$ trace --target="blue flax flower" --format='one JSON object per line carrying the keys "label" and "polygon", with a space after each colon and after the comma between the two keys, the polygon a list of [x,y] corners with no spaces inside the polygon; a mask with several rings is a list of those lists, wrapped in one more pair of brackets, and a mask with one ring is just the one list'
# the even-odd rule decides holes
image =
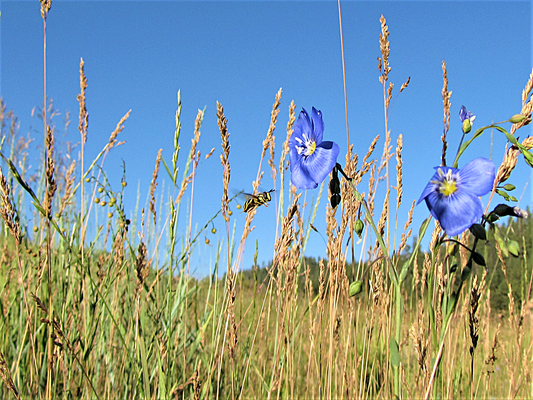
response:
{"label": "blue flax flower", "polygon": [[492,189],[495,177],[495,167],[492,161],[482,158],[476,158],[460,169],[443,166],[435,167],[436,172],[424,190],[418,202],[425,201],[431,213],[438,221],[448,236],[458,235],[480,220],[483,214],[482,202],[478,197],[485,195]]}
{"label": "blue flax flower", "polygon": [[339,146],[335,143],[331,141],[322,141],[324,126],[321,112],[313,107],[312,112],[312,118],[309,117],[308,113],[304,108],[300,113],[298,119],[295,124],[294,131],[289,139],[290,157],[291,181],[294,186],[299,189],[313,189],[317,187],[333,169],[336,164],[337,157],[339,153]]}

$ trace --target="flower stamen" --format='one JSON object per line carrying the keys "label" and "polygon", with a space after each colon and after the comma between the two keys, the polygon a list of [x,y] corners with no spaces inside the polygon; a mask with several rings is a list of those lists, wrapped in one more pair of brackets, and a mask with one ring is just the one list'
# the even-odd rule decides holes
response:
{"label": "flower stamen", "polygon": [[456,192],[458,188],[457,185],[457,181],[456,177],[452,175],[452,170],[448,170],[445,174],[442,169],[438,169],[438,180],[431,180],[430,182],[438,186],[438,191],[442,194],[447,197],[451,195]]}
{"label": "flower stamen", "polygon": [[315,152],[316,148],[316,142],[313,140],[308,138],[306,134],[304,134],[306,133],[302,134],[303,140],[297,137],[295,137],[296,141],[302,146],[295,146],[298,153],[298,154],[302,154],[307,157],[311,155]]}

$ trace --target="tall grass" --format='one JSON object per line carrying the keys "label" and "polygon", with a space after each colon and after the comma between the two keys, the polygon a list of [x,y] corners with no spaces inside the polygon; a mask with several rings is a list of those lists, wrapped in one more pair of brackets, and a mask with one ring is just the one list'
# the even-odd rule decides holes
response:
{"label": "tall grass", "polygon": [[[42,115],[46,141],[38,176],[30,176],[26,168],[28,145],[18,134],[15,116],[0,102],[1,155],[4,161],[0,177],[0,213],[3,220],[0,301],[0,357],[1,397],[57,399],[84,398],[164,399],[177,398],[529,398],[533,397],[531,301],[532,269],[525,241],[522,246],[523,288],[512,287],[507,274],[508,254],[504,234],[496,232],[497,257],[490,269],[502,269],[508,286],[508,309],[499,317],[491,308],[490,273],[473,263],[471,250],[479,241],[467,231],[458,242],[446,241],[439,224],[426,220],[413,238],[412,216],[415,203],[411,203],[403,230],[397,224],[403,197],[403,138],[392,133],[387,122],[393,97],[387,23],[382,16],[379,65],[385,120],[381,157],[376,156],[381,136],[372,140],[361,160],[349,140],[344,169],[352,180],[341,179],[342,204],[335,208],[319,204],[325,183],[310,203],[292,185],[287,192],[289,140],[295,119],[295,106],[292,102],[278,164],[274,159],[276,125],[283,92],[277,92],[252,189],[257,192],[267,164],[276,187],[277,229],[272,261],[262,281],[256,264],[253,281],[244,278],[242,257],[257,209],[248,212],[242,232],[237,232],[230,209],[231,149],[228,122],[222,105],[217,103],[217,117],[222,143],[220,158],[223,169],[221,207],[201,228],[193,231],[194,191],[201,156],[198,146],[205,111],[198,111],[192,141],[183,170],[178,171],[181,143],[181,98],[178,91],[173,159],[168,164],[158,152],[147,203],[130,222],[124,208],[125,175],[117,189],[107,180],[104,165],[106,155],[121,143],[117,139],[130,113],[122,118],[96,158],[89,163],[83,149],[90,136],[85,98],[87,80],[80,60],[79,128],[81,143],[79,158],[70,155],[68,166],[55,141],[55,128],[46,97]],[[191,262],[204,232],[216,217],[225,221],[225,239],[217,244],[214,274],[200,282],[190,274]],[[318,262],[318,282],[313,284],[311,265],[303,255],[315,219],[326,218],[327,253]],[[531,74],[522,95],[522,121],[512,125],[511,135],[531,120],[533,79]],[[493,191],[511,175],[519,154],[517,145],[507,148]],[[443,62],[443,89],[444,117],[442,163],[446,160],[450,107],[446,66]],[[172,187],[170,197],[156,196],[161,173],[166,173]],[[426,233],[432,239],[426,252],[419,246]],[[182,201],[189,201],[187,215],[180,214]],[[521,302],[516,304],[512,291],[521,290]],[[185,219],[186,230],[178,230],[180,216]],[[530,149],[533,145],[529,137],[520,144]],[[43,1],[43,23],[50,7]],[[96,233],[88,229],[90,221],[96,221]],[[397,94],[408,88],[408,78]],[[355,254],[359,240],[363,250]]]}

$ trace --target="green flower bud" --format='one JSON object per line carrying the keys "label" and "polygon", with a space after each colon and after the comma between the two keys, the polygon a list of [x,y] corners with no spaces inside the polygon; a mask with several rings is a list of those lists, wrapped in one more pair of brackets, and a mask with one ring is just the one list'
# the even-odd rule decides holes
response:
{"label": "green flower bud", "polygon": [[513,215],[513,208],[505,204],[498,204],[493,211],[493,213],[499,216],[508,216]]}
{"label": "green flower bud", "polygon": [[459,245],[457,243],[453,243],[448,247],[447,251],[450,256],[452,256],[456,255],[458,250],[459,250]]}
{"label": "green flower bud", "polygon": [[364,224],[362,220],[358,219],[355,223],[354,229],[357,235],[360,237],[362,233],[364,228]]}
{"label": "green flower bud", "polygon": [[516,114],[512,116],[509,121],[513,123],[518,123],[524,120],[525,118],[525,116],[521,114]]}
{"label": "green flower bud", "polygon": [[469,133],[471,131],[472,127],[470,119],[469,120],[468,118],[463,121],[462,129],[465,134]]}
{"label": "green flower bud", "polygon": [[362,291],[362,281],[358,280],[353,282],[352,282],[349,287],[349,296],[352,297],[358,294]]}
{"label": "green flower bud", "polygon": [[507,246],[509,253],[515,257],[519,257],[520,253],[520,247],[517,241],[513,240],[509,240],[507,244]]}
{"label": "green flower bud", "polygon": [[514,185],[510,184],[505,184],[503,188],[508,191],[512,191],[513,190],[517,188]]}
{"label": "green flower bud", "polygon": [[481,266],[486,266],[486,264],[484,258],[481,254],[477,252],[473,252],[472,254],[473,258],[473,261],[477,264]]}
{"label": "green flower bud", "polygon": [[484,241],[486,240],[486,232],[484,228],[481,224],[473,224],[470,228],[471,233],[477,238]]}

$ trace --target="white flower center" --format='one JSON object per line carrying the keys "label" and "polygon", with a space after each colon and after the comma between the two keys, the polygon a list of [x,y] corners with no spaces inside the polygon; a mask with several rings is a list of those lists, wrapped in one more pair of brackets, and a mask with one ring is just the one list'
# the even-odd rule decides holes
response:
{"label": "white flower center", "polygon": [[442,169],[439,168],[438,171],[439,176],[438,180],[432,180],[431,183],[436,184],[440,193],[447,197],[451,195],[457,191],[457,177],[452,175],[452,171],[451,169],[444,173]]}
{"label": "white flower center", "polygon": [[296,139],[296,141],[300,144],[295,146],[297,150],[298,154],[302,154],[307,157],[311,155],[315,152],[316,148],[316,142],[313,140],[307,137],[306,133],[302,134],[303,140],[298,137],[294,138]]}

